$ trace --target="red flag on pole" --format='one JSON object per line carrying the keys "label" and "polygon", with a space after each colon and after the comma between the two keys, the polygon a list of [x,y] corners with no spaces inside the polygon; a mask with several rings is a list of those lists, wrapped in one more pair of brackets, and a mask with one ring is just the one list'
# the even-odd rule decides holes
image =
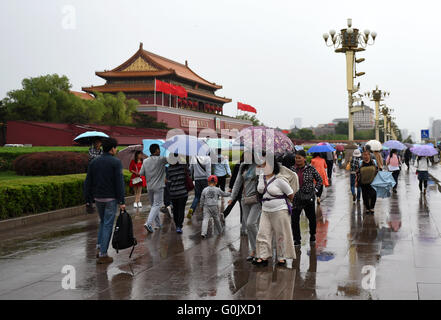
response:
{"label": "red flag on pole", "polygon": [[156,87],[156,91],[159,91],[164,93],[174,95],[183,98],[187,98],[188,94],[184,87],[167,83],[161,81],[156,79],[155,83]]}
{"label": "red flag on pole", "polygon": [[237,109],[244,111],[255,113],[257,113],[256,109],[253,107],[249,105],[238,102],[237,105]]}

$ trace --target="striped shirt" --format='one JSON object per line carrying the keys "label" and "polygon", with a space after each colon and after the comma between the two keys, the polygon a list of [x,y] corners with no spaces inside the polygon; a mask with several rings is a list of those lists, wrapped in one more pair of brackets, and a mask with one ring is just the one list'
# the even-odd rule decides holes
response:
{"label": "striped shirt", "polygon": [[185,184],[186,174],[185,170],[186,166],[185,164],[176,164],[174,165],[170,165],[167,172],[169,184],[170,184],[169,189],[171,199],[177,199],[189,196]]}

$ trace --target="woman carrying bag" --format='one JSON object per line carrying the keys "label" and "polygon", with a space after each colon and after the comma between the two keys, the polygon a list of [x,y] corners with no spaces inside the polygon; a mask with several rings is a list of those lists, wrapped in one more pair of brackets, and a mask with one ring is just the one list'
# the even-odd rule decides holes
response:
{"label": "woman carrying bag", "polygon": [[386,164],[388,165],[388,170],[391,172],[394,179],[396,183],[394,187],[393,188],[393,193],[397,193],[398,178],[401,170],[401,162],[396,149],[392,149],[389,155],[386,160]]}
{"label": "woman carrying bag", "polygon": [[136,151],[134,158],[131,162],[129,166],[129,170],[132,174],[130,181],[130,187],[134,189],[135,197],[134,208],[142,208],[142,204],[140,200],[143,187],[146,187],[146,182],[145,177],[140,175],[140,171],[143,163],[142,155],[141,151]]}

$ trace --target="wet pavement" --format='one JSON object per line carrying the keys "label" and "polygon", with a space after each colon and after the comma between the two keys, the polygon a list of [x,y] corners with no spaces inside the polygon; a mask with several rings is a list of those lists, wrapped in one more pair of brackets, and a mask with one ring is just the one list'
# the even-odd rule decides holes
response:
{"label": "wet pavement", "polygon": [[[183,234],[176,234],[173,221],[167,214],[161,213],[163,228],[148,235],[143,227],[149,207],[145,206],[140,212],[130,208],[129,212],[133,215],[134,229],[138,244],[130,260],[128,248],[118,254],[111,248],[108,253],[115,258],[111,265],[96,265],[95,253],[98,219],[96,213],[0,233],[0,299],[209,299],[281,299],[441,299],[441,194],[436,183],[431,181],[426,197],[420,194],[414,168],[408,173],[405,169],[400,173],[398,192],[388,199],[378,199],[374,216],[364,215],[362,203],[353,203],[349,190],[349,177],[347,171],[338,169],[317,214],[317,244],[312,250],[308,241],[308,220],[301,216],[302,244],[292,269],[270,265],[262,268],[256,267],[245,261],[248,251],[247,237],[240,235],[239,210],[237,206],[226,220],[226,231],[222,236],[211,235],[205,240],[200,238],[201,218],[200,212],[193,217],[191,224],[185,219]],[[69,290],[62,289],[62,267],[69,264],[75,268],[76,288]],[[438,165],[430,170],[441,179],[441,170]],[[365,277],[375,273],[375,281],[366,281]]]}

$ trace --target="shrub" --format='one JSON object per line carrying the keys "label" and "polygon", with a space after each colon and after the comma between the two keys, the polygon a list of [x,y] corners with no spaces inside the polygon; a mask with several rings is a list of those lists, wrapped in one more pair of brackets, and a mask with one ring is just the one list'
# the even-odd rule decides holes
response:
{"label": "shrub", "polygon": [[[55,176],[25,178],[7,181],[2,181],[0,188],[0,219],[4,219],[22,216],[24,214],[45,212],[84,204],[83,187],[86,174],[77,174],[73,175]],[[131,174],[128,170],[124,170],[124,176],[126,196],[130,195],[129,185],[129,181]]]}
{"label": "shrub", "polygon": [[13,163],[13,168],[16,173],[20,175],[36,175],[40,176],[59,175],[82,173],[87,172],[88,160],[88,155],[84,153],[49,151],[51,152],[42,152],[27,154],[18,157]]}

